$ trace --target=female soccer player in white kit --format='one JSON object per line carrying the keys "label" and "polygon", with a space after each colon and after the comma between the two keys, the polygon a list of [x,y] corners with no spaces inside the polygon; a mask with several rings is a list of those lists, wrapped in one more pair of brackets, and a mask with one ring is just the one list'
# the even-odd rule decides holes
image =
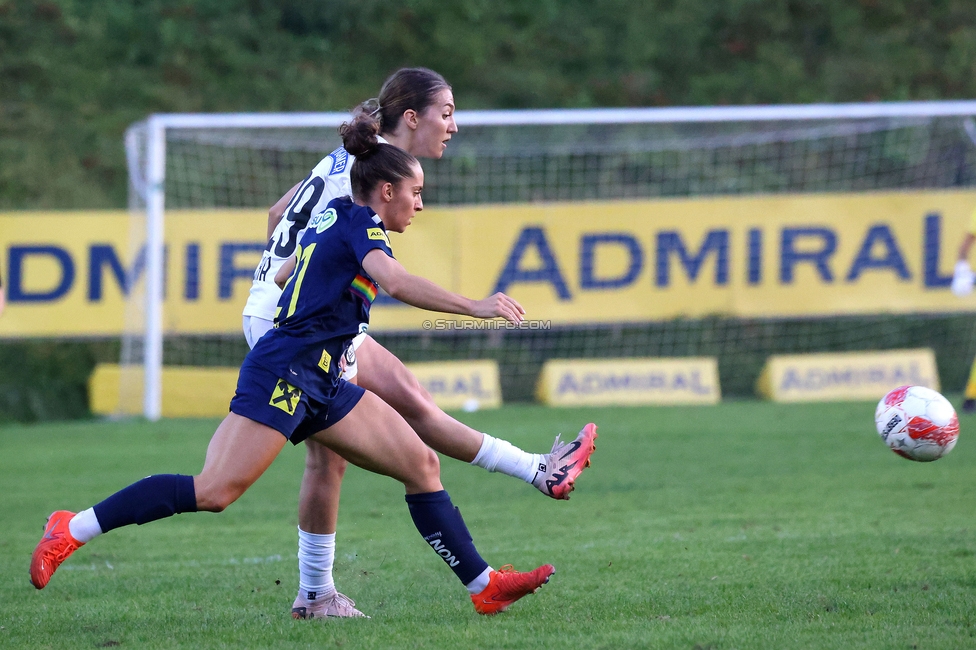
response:
{"label": "female soccer player in white kit", "polygon": [[[365,327],[348,352],[344,379],[353,380],[388,403],[408,422],[426,444],[447,456],[525,480],[550,497],[567,500],[577,477],[589,464],[596,436],[596,426],[589,423],[572,443],[562,443],[558,437],[549,454],[529,454],[505,441],[471,429],[443,412],[399,359],[365,333]],[[306,466],[299,499],[299,592],[292,607],[292,617],[363,616],[353,601],[337,591],[332,577],[340,488],[347,462],[311,438],[306,443]],[[269,212],[269,243],[256,270],[249,298],[244,310],[244,333],[251,348],[271,328],[280,291],[274,282],[275,274],[293,253],[308,224],[334,198],[350,194],[350,170],[354,159],[341,147],[321,160],[305,180],[293,187]],[[455,107],[451,88],[440,74],[424,68],[402,68],[383,83],[376,105],[368,101],[364,106],[379,119],[381,139],[419,157],[440,158],[457,128],[453,115]]]}

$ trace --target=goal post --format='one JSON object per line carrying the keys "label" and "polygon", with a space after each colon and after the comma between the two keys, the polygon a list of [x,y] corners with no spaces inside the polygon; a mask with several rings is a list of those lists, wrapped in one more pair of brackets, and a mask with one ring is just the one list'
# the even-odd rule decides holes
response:
{"label": "goal post", "polygon": [[[424,160],[426,207],[529,205],[735,197],[774,197],[976,188],[976,100],[812,105],[677,108],[457,111],[459,130],[441,160]],[[264,236],[258,217],[340,142],[336,130],[348,113],[294,113],[290,114],[159,114],[131,126],[126,135],[132,221],[127,307],[122,348],[122,409],[156,420],[161,412],[163,365],[238,365],[246,352],[239,322],[227,317],[217,323],[195,305],[184,306],[179,325],[166,312],[180,290],[185,303],[205,283],[218,284],[221,314],[241,313],[243,297],[230,305],[225,289],[246,274],[242,266],[224,265],[219,280],[204,278],[195,265],[206,255],[195,242],[166,239],[173,219],[206,221],[208,213],[248,211],[247,240],[229,238],[215,255],[246,256]],[[893,345],[925,341],[911,334],[910,307],[900,306],[892,317],[883,310],[814,314],[740,313],[719,308],[701,313],[622,312],[618,320],[573,315],[546,333],[452,332],[440,335],[411,326],[377,331],[377,338],[404,359],[499,358],[507,399],[528,399],[541,362],[553,357],[717,354],[726,372],[754,373],[755,358],[776,351],[796,349],[832,351],[890,330],[892,335],[876,337]],[[719,260],[708,240],[657,239],[658,281],[662,272],[661,251],[674,257],[692,277]],[[646,253],[620,232],[581,243],[581,260],[604,245],[631,248],[631,271],[640,252],[641,272],[650,273]],[[942,318],[937,327],[952,329],[952,344],[972,348],[970,330],[952,313],[924,304],[924,318]],[[628,279],[623,271],[583,269],[582,291]],[[165,269],[180,254],[187,276],[176,287]],[[865,269],[880,263],[877,254],[866,251]],[[944,282],[944,260],[935,260],[935,276]],[[535,277],[516,263],[516,277]],[[953,234],[945,232],[941,245],[948,246]],[[797,249],[796,260],[811,254]],[[743,362],[746,349],[755,355]]]}

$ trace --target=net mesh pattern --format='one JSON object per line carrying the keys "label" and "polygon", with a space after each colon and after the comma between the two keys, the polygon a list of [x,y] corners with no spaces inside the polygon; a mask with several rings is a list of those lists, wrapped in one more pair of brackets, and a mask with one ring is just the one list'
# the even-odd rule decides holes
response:
{"label": "net mesh pattern", "polygon": [[[976,149],[970,117],[898,117],[892,118],[726,122],[479,126],[463,124],[441,160],[424,160],[426,206],[683,197],[966,188],[976,186]],[[944,385],[962,387],[976,341],[970,317],[956,315],[880,316],[755,320],[731,318],[681,319],[649,323],[555,328],[547,331],[480,331],[376,333],[375,338],[405,361],[493,358],[499,360],[505,401],[533,400],[536,376],[545,359],[578,357],[717,356],[724,395],[750,395],[767,354],[929,346],[936,350]],[[165,209],[268,208],[340,142],[335,128],[255,128],[167,129]],[[237,331],[220,336],[165,336],[164,364],[238,366],[248,348]],[[144,239],[145,141],[136,128],[129,144],[133,249]],[[123,364],[141,364],[142,307],[133,299],[123,342]]]}

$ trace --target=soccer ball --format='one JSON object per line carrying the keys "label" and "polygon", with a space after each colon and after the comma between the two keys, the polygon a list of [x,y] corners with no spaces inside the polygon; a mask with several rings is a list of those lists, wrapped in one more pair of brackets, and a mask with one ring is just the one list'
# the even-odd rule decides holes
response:
{"label": "soccer ball", "polygon": [[910,460],[925,462],[937,460],[953,449],[958,437],[959,427],[957,415],[951,403],[937,391],[921,386],[902,386],[889,392],[879,403],[876,410],[875,419],[878,433],[893,452]]}

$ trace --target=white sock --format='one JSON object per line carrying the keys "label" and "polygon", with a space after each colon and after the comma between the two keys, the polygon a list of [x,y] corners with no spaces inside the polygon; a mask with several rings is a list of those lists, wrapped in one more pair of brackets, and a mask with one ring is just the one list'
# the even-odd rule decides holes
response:
{"label": "white sock", "polygon": [[76,514],[69,522],[69,531],[72,537],[82,543],[86,543],[99,535],[103,532],[92,507]]}
{"label": "white sock", "polygon": [[476,578],[465,586],[472,595],[480,593],[488,586],[490,572],[494,570],[489,566]]}
{"label": "white sock", "polygon": [[299,528],[299,549],[298,553],[299,567],[299,590],[301,595],[308,600],[313,600],[332,594],[336,591],[332,573],[335,554],[335,533],[329,534],[316,534],[305,532]]}
{"label": "white sock", "polygon": [[483,443],[477,455],[471,464],[481,467],[491,472],[498,472],[521,479],[529,483],[534,479],[538,465],[546,463],[542,454],[530,454],[501,439],[495,438],[487,434],[483,434]]}

